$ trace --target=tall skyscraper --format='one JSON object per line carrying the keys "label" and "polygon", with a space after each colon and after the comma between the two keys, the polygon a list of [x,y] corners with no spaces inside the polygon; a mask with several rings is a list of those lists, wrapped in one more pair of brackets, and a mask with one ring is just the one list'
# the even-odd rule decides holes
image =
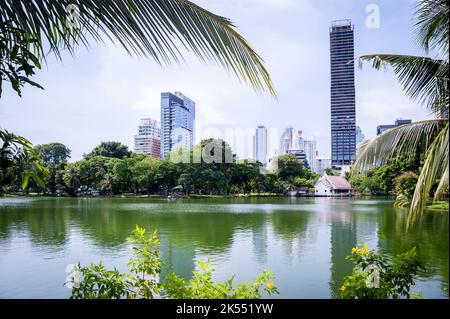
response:
{"label": "tall skyscraper", "polygon": [[281,136],[280,141],[279,154],[282,155],[287,153],[289,149],[292,149],[293,145],[293,128],[291,127],[287,127],[289,128],[286,128]]}
{"label": "tall skyscraper", "polygon": [[138,134],[134,136],[134,149],[136,153],[141,154],[146,154],[155,157],[160,157],[160,129],[157,121],[150,118],[141,118],[141,123],[138,127]]}
{"label": "tall skyscraper", "polygon": [[175,94],[165,92],[161,94],[161,157],[166,157],[166,154],[172,150],[178,148],[191,149],[194,143],[194,138],[195,104],[193,101],[179,92],[175,92]]}
{"label": "tall skyscraper", "polygon": [[268,156],[267,144],[268,140],[267,139],[267,128],[263,126],[259,126],[256,130],[255,141],[255,159],[265,165],[267,164],[267,154]]}
{"label": "tall skyscraper", "polygon": [[354,58],[354,28],[350,20],[341,20],[339,21],[334,21],[330,29],[330,49],[331,71],[331,131],[332,165],[336,167],[345,165],[349,165],[355,160],[356,150],[356,112],[355,89]]}

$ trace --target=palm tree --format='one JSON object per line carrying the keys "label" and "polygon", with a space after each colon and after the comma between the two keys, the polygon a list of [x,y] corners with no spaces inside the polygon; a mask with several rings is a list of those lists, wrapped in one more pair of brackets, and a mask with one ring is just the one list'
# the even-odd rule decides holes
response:
{"label": "palm tree", "polygon": [[446,0],[420,0],[417,6],[415,16],[417,21],[415,25],[419,42],[426,53],[432,51],[437,53],[441,58],[435,59],[427,57],[400,55],[378,54],[363,56],[359,58],[360,64],[364,61],[371,61],[377,70],[388,64],[392,67],[406,94],[411,98],[426,106],[438,119],[424,121],[400,126],[387,131],[362,146],[352,169],[353,174],[382,165],[392,158],[403,155],[412,158],[423,152],[425,160],[411,201],[407,225],[409,227],[418,221],[423,214],[430,197],[434,189],[434,200],[439,200],[448,189],[449,181],[449,126],[448,122],[449,106],[448,92],[449,36],[449,6]]}
{"label": "palm tree", "polygon": [[[9,59],[15,62],[23,62],[22,58],[32,61],[19,71],[25,71],[27,76],[33,74],[33,63],[37,68],[50,52],[61,59],[61,51],[66,50],[72,54],[78,45],[88,46],[93,42],[102,42],[106,39],[117,42],[131,55],[149,57],[162,65],[180,62],[183,58],[180,48],[191,50],[203,62],[215,62],[234,73],[241,79],[250,84],[258,91],[268,90],[273,97],[277,96],[269,75],[260,57],[237,31],[235,25],[227,18],[215,14],[187,0],[69,0],[0,0],[0,37],[1,60]],[[36,83],[20,78],[18,74],[6,75],[8,69],[1,69],[3,79],[10,81],[15,87],[22,80],[38,87]]]}

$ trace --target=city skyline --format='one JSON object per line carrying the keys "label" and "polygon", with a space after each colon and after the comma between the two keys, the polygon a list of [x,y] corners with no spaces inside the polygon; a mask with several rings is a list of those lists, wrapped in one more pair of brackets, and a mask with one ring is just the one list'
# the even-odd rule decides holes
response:
{"label": "city skyline", "polygon": [[[45,87],[45,92],[31,87],[26,87],[21,99],[6,88],[0,107],[3,128],[27,137],[36,145],[57,141],[68,145],[72,152],[71,161],[75,161],[102,141],[117,140],[132,148],[137,119],[145,117],[159,118],[159,92],[180,90],[188,96],[194,96],[199,110],[197,124],[201,127],[256,127],[260,125],[282,129],[288,126],[300,127],[316,135],[319,154],[325,157],[330,156],[329,115],[329,54],[328,28],[331,21],[343,18],[350,18],[356,26],[355,36],[358,40],[355,44],[355,55],[390,51],[394,53],[419,54],[411,33],[411,16],[414,1],[379,1],[381,17],[379,29],[365,26],[367,2],[336,4],[331,1],[304,1],[297,3],[290,1],[261,1],[255,13],[247,11],[258,2],[251,0],[238,2],[198,2],[210,9],[230,17],[265,60],[279,94],[279,100],[275,101],[266,95],[259,95],[216,66],[200,64],[188,55],[186,65],[162,69],[151,61],[128,57],[123,51],[108,44],[106,48],[93,46],[89,51],[80,48],[76,59],[65,59],[63,66],[50,58],[47,65],[33,79]],[[377,73],[368,66],[356,72],[357,121],[369,139],[376,134],[376,125],[390,122],[397,117],[410,118],[414,121],[429,118],[426,109],[406,98],[391,71]],[[295,20],[294,31],[288,20],[300,16],[304,18]],[[261,17],[272,17],[260,25]],[[198,143],[204,136],[198,135],[193,142]],[[147,74],[158,74],[151,77]]]}

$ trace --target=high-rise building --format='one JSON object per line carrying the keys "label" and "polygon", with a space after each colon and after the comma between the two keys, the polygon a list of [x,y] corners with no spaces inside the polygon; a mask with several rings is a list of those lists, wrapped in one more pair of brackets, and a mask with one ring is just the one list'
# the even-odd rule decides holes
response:
{"label": "high-rise building", "polygon": [[358,145],[364,141],[365,136],[362,132],[362,128],[361,130],[360,126],[356,126],[356,145]]}
{"label": "high-rise building", "polygon": [[304,141],[304,153],[305,151],[307,161],[310,169],[314,171],[316,170],[315,166],[316,164],[317,148],[317,144],[314,138],[310,137],[306,137]]}
{"label": "high-rise building", "polygon": [[194,138],[195,104],[193,101],[179,92],[175,92],[175,94],[165,92],[161,94],[161,157],[166,157],[166,154],[172,150],[178,148],[191,149],[194,143]]}
{"label": "high-rise building", "polygon": [[160,128],[157,121],[150,118],[141,118],[141,123],[138,127],[138,134],[134,136],[134,151],[139,154],[146,154],[155,157],[160,157]]}
{"label": "high-rise building", "polygon": [[412,120],[408,119],[397,119],[393,125],[381,125],[377,126],[377,135],[379,135],[388,130],[399,126],[412,123]]}
{"label": "high-rise building", "polygon": [[289,149],[292,149],[293,145],[293,128],[291,127],[287,127],[289,128],[286,128],[281,136],[280,141],[279,154],[281,155],[286,154]]}
{"label": "high-rise building", "polygon": [[355,89],[354,54],[354,27],[350,20],[333,21],[330,31],[331,88],[331,136],[332,166],[339,167],[345,165],[349,165],[355,160],[356,152],[356,112]]}
{"label": "high-rise building", "polygon": [[259,126],[256,130],[255,141],[255,159],[265,165],[267,164],[267,158],[268,154],[267,145],[268,140],[267,139],[267,128],[263,126]]}
{"label": "high-rise building", "polygon": [[331,158],[316,157],[316,163],[315,172],[321,175],[323,175],[325,171],[327,168],[331,168]]}
{"label": "high-rise building", "polygon": [[302,130],[298,130],[294,132],[293,137],[293,141],[291,149],[300,150],[305,151],[305,147],[304,140],[305,142],[305,137]]}

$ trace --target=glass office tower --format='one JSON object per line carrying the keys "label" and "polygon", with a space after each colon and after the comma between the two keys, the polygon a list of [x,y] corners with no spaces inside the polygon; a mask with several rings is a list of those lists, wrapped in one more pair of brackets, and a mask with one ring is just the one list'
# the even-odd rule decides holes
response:
{"label": "glass office tower", "polygon": [[356,151],[356,119],[355,86],[354,61],[354,28],[350,20],[333,21],[330,31],[330,49],[331,71],[331,133],[332,167],[338,167],[351,164],[355,159]]}
{"label": "glass office tower", "polygon": [[165,92],[161,94],[161,157],[165,158],[167,153],[174,149],[179,148],[189,149],[193,147],[194,139],[195,104],[191,99],[176,91],[175,94]]}

